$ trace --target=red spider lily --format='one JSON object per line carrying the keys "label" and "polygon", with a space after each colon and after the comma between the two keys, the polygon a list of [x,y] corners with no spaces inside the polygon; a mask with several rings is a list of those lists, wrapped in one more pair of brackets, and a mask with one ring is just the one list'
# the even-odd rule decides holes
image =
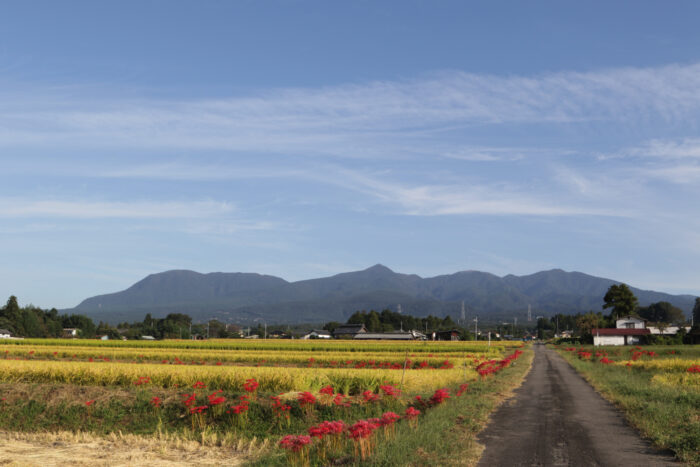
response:
{"label": "red spider lily", "polygon": [[151,383],[151,381],[149,377],[142,377],[144,376],[138,378],[138,380],[133,383],[138,386],[138,385],[149,384]]}
{"label": "red spider lily", "polygon": [[198,389],[206,388],[206,384],[200,381],[197,381],[193,386],[193,388]]}
{"label": "red spider lily", "polygon": [[302,406],[311,405],[315,404],[317,400],[315,396],[309,392],[304,392],[300,393],[298,397],[299,404]]}
{"label": "red spider lily", "polygon": [[337,393],[339,394],[336,394],[333,400],[334,405],[338,406],[349,407],[351,406],[350,402],[344,402],[344,399],[347,397],[343,394],[341,393]]}
{"label": "red spider lily", "polygon": [[380,420],[382,425],[391,425],[393,424],[401,418],[399,415],[393,412],[386,412],[381,416]]}
{"label": "red spider lily", "polygon": [[456,393],[457,396],[461,396],[468,388],[468,383],[464,383],[460,385],[459,389]]}
{"label": "red spider lily", "polygon": [[375,431],[378,426],[378,424],[372,422],[367,420],[360,420],[348,428],[348,436],[353,439],[356,440],[367,438]]}
{"label": "red spider lily", "polygon": [[367,390],[363,392],[363,398],[365,402],[374,402],[379,400],[381,395],[377,394],[376,394],[369,390]]}
{"label": "red spider lily", "polygon": [[287,435],[282,438],[279,444],[283,448],[296,453],[311,443],[311,437],[304,435]]}
{"label": "red spider lily", "polygon": [[190,414],[201,414],[205,412],[209,407],[205,405],[203,406],[194,406],[190,408]]}
{"label": "red spider lily", "polygon": [[400,390],[395,387],[391,385],[380,385],[380,390],[387,396],[397,398],[400,394]]}
{"label": "red spider lily", "polygon": [[183,397],[187,397],[186,398],[183,402],[186,407],[190,407],[196,400],[196,393],[192,393],[191,395],[189,394],[183,394]]}
{"label": "red spider lily", "polygon": [[89,407],[93,405],[95,402],[95,400],[89,400],[85,402],[85,405]]}
{"label": "red spider lily", "polygon": [[334,389],[331,385],[324,387],[319,390],[319,393],[331,396],[334,394]]}
{"label": "red spider lily", "polygon": [[408,419],[413,419],[417,417],[421,414],[421,411],[413,407],[408,407],[405,412],[405,417]]}
{"label": "red spider lily", "polygon": [[207,396],[209,401],[210,406],[215,406],[223,403],[227,400],[225,399],[227,398],[220,396],[217,395],[224,391],[220,390],[219,390]]}
{"label": "red spider lily", "polygon": [[435,391],[435,393],[431,396],[430,401],[433,405],[437,405],[445,401],[446,399],[450,398],[449,392],[446,388],[442,388]]}
{"label": "red spider lily", "polygon": [[249,410],[249,405],[247,404],[239,404],[237,405],[231,406],[227,413],[240,414]]}
{"label": "red spider lily", "polygon": [[154,407],[161,407],[162,403],[162,400],[158,397],[156,396],[152,398],[150,402]]}
{"label": "red spider lily", "polygon": [[255,379],[251,378],[252,379],[247,379],[243,386],[245,391],[251,393],[256,391],[259,386],[259,384]]}
{"label": "red spider lily", "polygon": [[602,357],[604,358],[600,359],[600,363],[605,364],[609,364],[614,363],[614,361],[607,358],[608,357]]}
{"label": "red spider lily", "polygon": [[693,365],[686,370],[686,371],[690,373],[700,373],[700,365]]}

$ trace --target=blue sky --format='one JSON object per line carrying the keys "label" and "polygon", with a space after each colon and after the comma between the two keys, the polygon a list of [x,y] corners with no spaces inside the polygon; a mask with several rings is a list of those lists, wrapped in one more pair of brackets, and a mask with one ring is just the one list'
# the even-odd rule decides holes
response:
{"label": "blue sky", "polygon": [[461,2],[152,1],[92,2],[2,2],[0,17],[0,295],[44,307],[72,307],[88,296],[124,289],[148,274],[170,269],[260,272],[297,280],[385,264],[397,271],[429,276],[473,269],[499,274],[525,274],[552,268],[580,271],[666,292],[700,294],[700,37],[698,2]]}

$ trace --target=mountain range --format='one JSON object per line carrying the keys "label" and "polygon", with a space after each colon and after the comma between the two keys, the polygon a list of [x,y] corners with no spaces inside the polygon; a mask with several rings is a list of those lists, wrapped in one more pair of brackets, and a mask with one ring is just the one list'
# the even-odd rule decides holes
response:
{"label": "mountain range", "polygon": [[[345,320],[357,310],[382,310],[386,308],[396,311],[399,303],[403,312],[416,316],[434,315],[460,317],[463,301],[469,318],[477,316],[483,321],[512,320],[515,316],[522,322],[527,316],[528,305],[532,310],[532,316],[549,316],[556,313],[571,313],[601,310],[605,293],[609,287],[619,281],[556,269],[523,276],[508,275],[501,277],[485,272],[467,271],[427,278],[412,274],[397,273],[382,265],[378,264],[364,270],[339,274],[329,277],[291,282],[278,277],[253,273],[202,273],[186,270],[173,270],[150,275],[123,291],[87,298],[75,308],[61,311],[88,315],[94,319],[112,323],[142,320],[148,312],[154,317],[163,317],[169,313],[187,313],[196,323],[214,318],[231,323],[247,324],[265,321],[269,323],[307,323]],[[687,315],[693,306],[695,297],[690,295],[674,295],[632,288],[641,306],[664,300],[682,309]]]}

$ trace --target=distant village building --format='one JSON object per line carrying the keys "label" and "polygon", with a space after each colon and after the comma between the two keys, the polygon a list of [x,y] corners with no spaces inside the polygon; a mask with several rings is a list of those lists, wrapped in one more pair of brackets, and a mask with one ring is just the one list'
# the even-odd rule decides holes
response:
{"label": "distant village building", "polygon": [[141,340],[156,340],[155,337],[148,335],[143,335],[142,337],[141,335]]}
{"label": "distant village building", "polygon": [[10,331],[5,329],[0,329],[0,339],[8,339],[12,337],[12,335]]}
{"label": "distant village building", "polygon": [[268,334],[268,338],[279,339],[285,339],[290,338],[290,336],[287,332],[280,330],[274,330]]}
{"label": "distant village building", "polygon": [[367,332],[359,333],[354,336],[354,340],[425,340],[425,335],[417,331],[394,331],[396,332],[377,333]]}
{"label": "distant village building", "polygon": [[79,330],[76,328],[64,328],[63,331],[62,337],[65,338],[77,338]]}
{"label": "distant village building", "polygon": [[329,331],[325,330],[312,330],[300,338],[303,339],[331,339],[332,337],[331,333]]}
{"label": "distant village building", "polygon": [[438,331],[434,333],[435,336],[435,340],[446,341],[456,341],[460,340],[460,331],[455,329],[449,330]]}
{"label": "distant village building", "polygon": [[333,332],[333,337],[340,339],[352,339],[359,334],[368,332],[364,324],[345,324],[336,328]]}

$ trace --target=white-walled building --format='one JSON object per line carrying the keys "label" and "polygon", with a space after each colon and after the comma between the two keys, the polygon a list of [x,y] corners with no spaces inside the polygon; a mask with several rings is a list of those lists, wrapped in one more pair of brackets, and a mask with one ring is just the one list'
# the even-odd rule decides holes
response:
{"label": "white-walled building", "polygon": [[631,316],[616,319],[616,328],[596,328],[592,329],[593,340],[595,346],[606,345],[634,345],[639,343],[641,336],[651,334],[650,330],[646,328],[646,321],[640,318]]}

